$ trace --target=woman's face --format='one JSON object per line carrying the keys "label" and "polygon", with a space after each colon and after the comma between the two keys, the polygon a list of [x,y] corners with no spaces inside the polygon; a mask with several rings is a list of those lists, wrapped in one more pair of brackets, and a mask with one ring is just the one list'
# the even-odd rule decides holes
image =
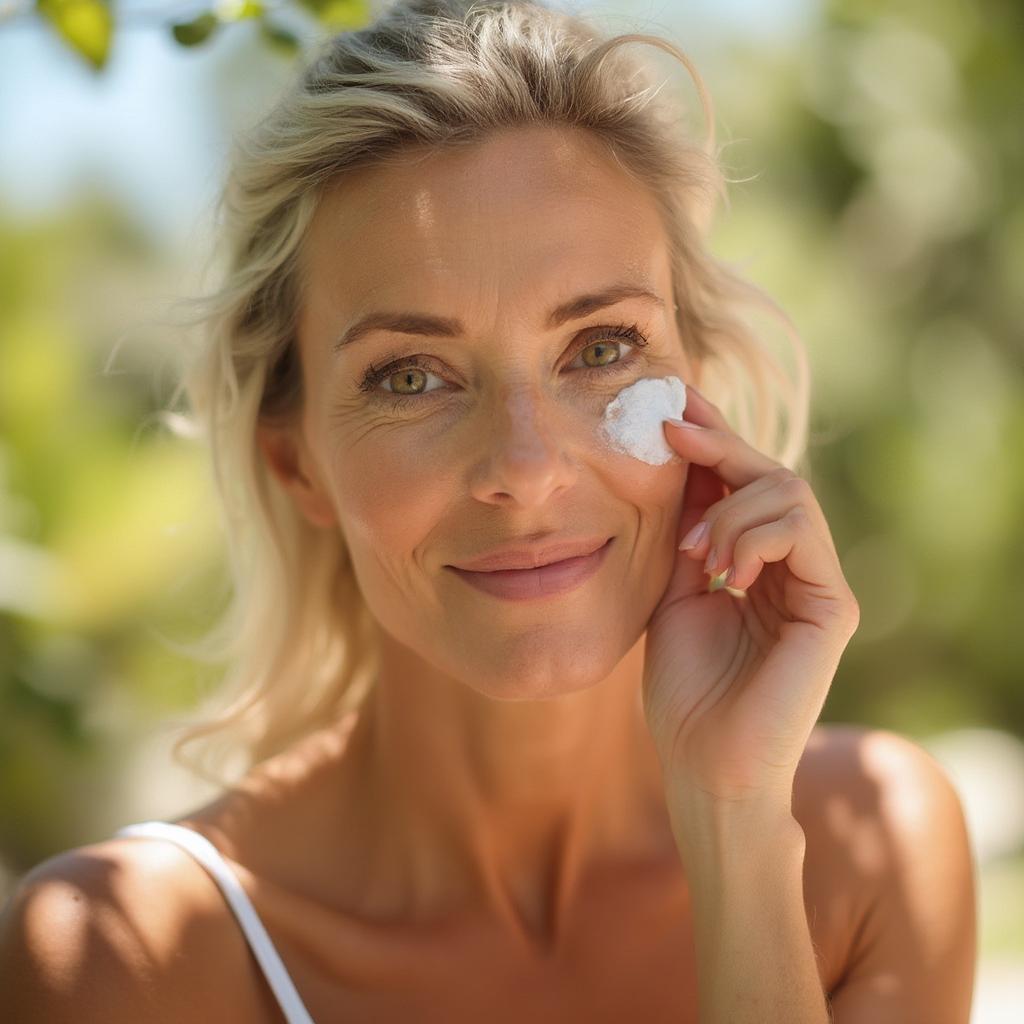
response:
{"label": "woman's face", "polygon": [[[671,573],[686,465],[677,460],[655,467],[604,446],[596,431],[608,403],[624,388],[644,377],[693,379],[675,324],[667,242],[653,202],[594,140],[580,131],[530,127],[501,133],[474,147],[357,172],[325,194],[301,253],[305,284],[298,331],[307,401],[294,439],[301,473],[285,481],[312,522],[342,530],[367,604],[386,633],[431,666],[492,697],[521,699],[569,693],[601,681],[639,639]],[[517,602],[480,591],[450,568],[507,545],[613,537],[596,574],[568,593]],[[550,313],[573,299],[625,283],[652,292],[656,299],[630,298],[555,324]],[[444,320],[434,325],[416,321],[363,331],[337,346],[359,321],[378,312]],[[633,326],[648,344],[632,345]]]}

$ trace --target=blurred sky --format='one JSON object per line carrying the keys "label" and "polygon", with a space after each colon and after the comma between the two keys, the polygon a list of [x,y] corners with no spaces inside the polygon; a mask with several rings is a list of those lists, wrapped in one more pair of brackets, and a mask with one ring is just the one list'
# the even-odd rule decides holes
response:
{"label": "blurred sky", "polygon": [[[33,218],[62,203],[84,186],[110,192],[132,211],[161,242],[175,249],[188,244],[217,188],[225,154],[224,113],[210,104],[211,82],[220,64],[253,48],[254,24],[229,25],[200,47],[184,48],[174,42],[167,27],[172,9],[175,19],[183,20],[203,7],[184,3],[137,2],[114,4],[125,20],[116,33],[108,65],[97,75],[33,15],[24,14],[0,23],[0,207],[20,218]],[[622,22],[648,22],[670,29],[695,58],[718,43],[751,37],[785,39],[800,34],[819,9],[819,0],[726,0],[697,4],[675,0],[622,0],[599,3],[576,0],[575,8],[607,18],[618,31],[636,30]],[[277,59],[283,84],[288,61]],[[268,82],[267,100],[279,83]]]}

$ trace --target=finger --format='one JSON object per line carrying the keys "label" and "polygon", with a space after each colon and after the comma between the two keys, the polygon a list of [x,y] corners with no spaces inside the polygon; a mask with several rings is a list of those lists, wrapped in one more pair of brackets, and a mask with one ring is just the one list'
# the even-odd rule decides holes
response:
{"label": "finger", "polygon": [[810,484],[806,479],[783,467],[773,471],[758,481],[722,499],[707,510],[706,516],[711,522],[726,520],[733,516],[735,521],[732,526],[718,526],[725,543],[729,548],[742,531],[742,527],[734,524],[743,522],[743,511],[735,511],[749,499],[770,491],[776,492],[774,496],[768,495],[768,500],[777,508],[779,516],[798,505],[802,506],[810,518],[815,528],[827,544],[838,561],[838,554],[826,517]]}
{"label": "finger", "polygon": [[730,429],[729,422],[720,409],[696,388],[690,384],[686,384],[686,407],[684,413],[684,419],[689,422],[693,422],[702,427],[708,427],[724,430]]}
{"label": "finger", "polygon": [[772,471],[783,468],[782,464],[755,449],[731,430],[724,431],[713,428],[704,428],[697,430],[675,426],[670,420],[664,420],[664,433],[672,449],[685,460],[713,469],[733,491],[737,491]]}
{"label": "finger", "polygon": [[[769,562],[785,562],[791,573],[817,592],[807,601],[815,603],[815,611],[820,613],[828,607],[832,615],[846,613],[843,600],[848,588],[840,566],[804,508],[798,505],[790,509],[779,519],[758,525],[744,532],[735,543],[732,559],[735,575],[729,586],[741,590],[749,588]],[[798,600],[793,609],[798,615],[803,611]]]}
{"label": "finger", "polygon": [[[693,520],[683,539],[693,546],[683,548],[691,558],[702,557],[716,545],[718,549],[717,565],[728,565],[727,556],[738,536],[757,519],[764,521],[773,517],[780,517],[797,505],[802,505],[838,561],[838,554],[825,516],[809,483],[803,478],[785,468],[770,473],[744,488],[721,499],[708,507],[700,518]],[[694,543],[697,524],[705,520],[711,525]],[[752,499],[758,499],[751,512],[747,507]]]}
{"label": "finger", "polygon": [[[678,548],[692,558],[710,551],[713,545],[717,546],[720,553],[727,545],[730,551],[732,542],[754,522],[749,515],[760,516],[763,522],[782,515],[795,504],[795,500],[778,499],[754,506],[754,513],[742,511],[750,508],[750,503],[784,482],[784,478],[796,475],[787,470],[776,470],[727,495],[705,509],[698,519],[694,518],[683,540],[691,546]],[[695,525],[706,520],[710,526],[694,544]]]}
{"label": "finger", "polygon": [[683,550],[690,559],[705,559],[704,571],[714,577],[733,564],[735,544],[743,534],[757,526],[779,520],[800,502],[793,489],[781,485],[776,474],[770,474],[729,497],[740,499],[731,503],[728,497],[708,510],[704,518],[709,525],[694,547]]}
{"label": "finger", "polygon": [[[693,422],[702,427],[709,427],[722,431],[739,439],[741,443],[745,443],[732,429],[727,419],[717,406],[691,384],[686,384],[687,396],[687,403],[684,415],[684,422]],[[836,549],[823,511],[812,493],[805,503],[812,517],[818,524],[834,553]],[[778,475],[776,482],[792,478],[803,479],[780,463],[771,461]],[[682,443],[686,443],[685,434],[700,432],[678,427],[673,433],[677,436],[681,436]],[[732,493],[738,492],[739,488],[730,487]],[[751,451],[759,454],[756,449],[751,447]]]}
{"label": "finger", "polygon": [[[737,490],[775,469],[784,469],[783,465],[756,449],[733,430],[725,416],[716,404],[691,385],[686,384],[686,405],[682,421],[665,420],[665,432],[674,451],[683,458],[714,469],[728,485],[731,490]],[[678,426],[679,421],[690,426]]]}

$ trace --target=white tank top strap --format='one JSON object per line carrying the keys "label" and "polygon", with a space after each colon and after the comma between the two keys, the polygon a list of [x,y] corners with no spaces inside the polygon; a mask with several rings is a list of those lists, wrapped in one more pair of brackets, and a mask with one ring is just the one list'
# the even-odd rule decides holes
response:
{"label": "white tank top strap", "polygon": [[248,896],[235,875],[216,847],[204,836],[191,828],[162,821],[147,821],[127,825],[117,830],[116,836],[157,838],[173,842],[188,853],[204,867],[218,885],[235,916],[289,1024],[314,1024],[265,928]]}

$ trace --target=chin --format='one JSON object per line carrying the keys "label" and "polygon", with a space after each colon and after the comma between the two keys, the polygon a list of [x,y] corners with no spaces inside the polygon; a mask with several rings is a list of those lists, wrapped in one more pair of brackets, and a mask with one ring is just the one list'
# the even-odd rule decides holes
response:
{"label": "chin", "polygon": [[[603,643],[595,639],[584,648],[587,654],[581,654],[579,644],[548,643],[542,645],[509,643],[505,645],[505,653],[490,653],[486,664],[470,674],[473,688],[483,695],[498,700],[542,700],[566,696],[595,687],[610,675],[626,650],[610,650],[607,639]],[[492,652],[502,650],[502,644],[492,646]]]}

